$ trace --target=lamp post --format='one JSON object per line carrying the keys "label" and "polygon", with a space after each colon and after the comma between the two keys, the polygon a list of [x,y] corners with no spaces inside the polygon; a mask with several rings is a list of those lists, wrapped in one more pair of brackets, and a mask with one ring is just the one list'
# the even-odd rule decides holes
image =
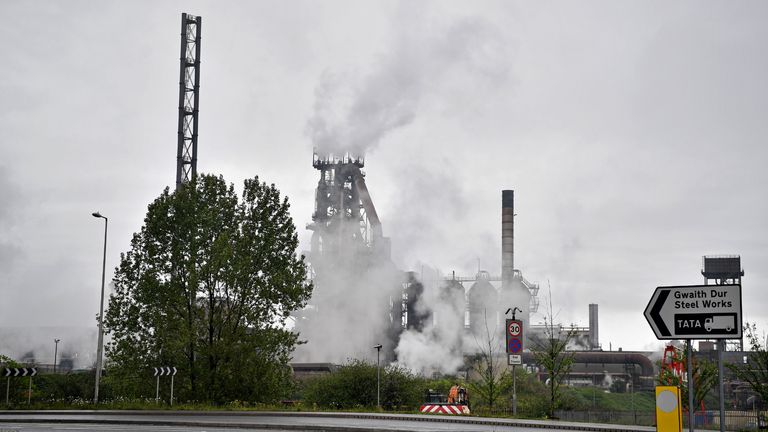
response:
{"label": "lamp post", "polygon": [[53,373],[56,374],[57,360],[57,352],[58,344],[61,340],[57,338],[54,339],[55,347],[54,355],[53,368]]}
{"label": "lamp post", "polygon": [[102,274],[99,318],[98,327],[98,336],[97,357],[95,383],[94,398],[94,404],[98,403],[99,393],[99,385],[102,368],[103,344],[103,310],[104,296],[105,276],[106,254],[107,236],[108,218],[102,215],[98,212],[94,212],[91,216],[98,218],[103,218],[105,221],[103,259]]}
{"label": "lamp post", "polygon": [[373,347],[377,350],[377,406],[380,410],[381,407],[380,402],[380,351],[382,347],[382,344],[378,344]]}

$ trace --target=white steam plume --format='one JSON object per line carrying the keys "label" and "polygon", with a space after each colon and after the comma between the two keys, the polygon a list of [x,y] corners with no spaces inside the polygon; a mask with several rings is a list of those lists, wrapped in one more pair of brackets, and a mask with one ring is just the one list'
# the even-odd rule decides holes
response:
{"label": "white steam plume", "polygon": [[319,154],[345,154],[365,155],[367,151],[375,148],[388,133],[413,122],[425,98],[449,95],[455,90],[456,83],[473,91],[506,78],[507,70],[504,46],[498,31],[487,22],[477,19],[464,19],[434,33],[429,33],[421,21],[398,33],[390,51],[382,55],[371,71],[361,76],[348,73],[323,73],[315,91],[314,111],[308,122],[306,132]]}

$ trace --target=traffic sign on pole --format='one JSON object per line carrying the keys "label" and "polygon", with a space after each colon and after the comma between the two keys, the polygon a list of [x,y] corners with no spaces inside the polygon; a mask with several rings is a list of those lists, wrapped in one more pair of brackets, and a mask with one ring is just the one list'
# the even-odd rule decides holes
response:
{"label": "traffic sign on pole", "polygon": [[15,377],[24,376],[36,376],[37,372],[37,368],[5,368],[4,375],[6,378],[11,376]]}
{"label": "traffic sign on pole", "polygon": [[742,335],[741,285],[694,285],[692,286],[677,286],[657,287],[645,310],[644,315],[658,339],[739,339]]}
{"label": "traffic sign on pole", "polygon": [[506,352],[509,354],[520,354],[523,350],[523,324],[521,320],[506,319]]}

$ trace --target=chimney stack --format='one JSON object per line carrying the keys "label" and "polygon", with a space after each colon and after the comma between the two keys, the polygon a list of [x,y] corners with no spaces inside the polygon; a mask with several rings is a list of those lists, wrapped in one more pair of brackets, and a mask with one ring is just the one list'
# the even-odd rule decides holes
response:
{"label": "chimney stack", "polygon": [[600,349],[599,339],[598,316],[598,304],[589,304],[589,334],[590,350],[596,350]]}
{"label": "chimney stack", "polygon": [[507,289],[511,288],[511,281],[513,280],[514,260],[514,190],[502,190],[502,289]]}

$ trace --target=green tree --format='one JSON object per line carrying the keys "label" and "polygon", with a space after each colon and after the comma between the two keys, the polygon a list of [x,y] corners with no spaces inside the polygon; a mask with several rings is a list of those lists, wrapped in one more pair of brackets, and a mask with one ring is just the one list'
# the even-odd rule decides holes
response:
{"label": "green tree", "polygon": [[104,326],[113,339],[108,348],[109,362],[114,374],[134,384],[131,396],[145,396],[154,390],[150,367],[175,366],[180,370],[176,378],[178,396],[186,399],[217,401],[236,399],[260,401],[273,400],[289,391],[290,369],[287,364],[299,336],[285,329],[285,324],[291,312],[305,305],[311,293],[311,283],[307,282],[305,257],[296,255],[298,241],[287,198],[282,198],[275,186],[259,182],[258,178],[245,180],[242,200],[237,197],[232,184],[227,185],[222,176],[202,175],[170,192],[168,188],[150,204],[141,230],[133,236],[130,250],[122,255],[114,277],[114,292],[110,298]]}
{"label": "green tree", "polygon": [[573,328],[565,328],[561,325],[554,323],[555,316],[552,305],[550,292],[548,299],[548,309],[545,316],[544,333],[539,337],[529,337],[530,345],[536,364],[547,372],[548,378],[547,386],[548,392],[548,416],[554,419],[555,411],[559,405],[562,393],[561,389],[562,381],[568,376],[574,363],[573,354],[567,351],[567,346],[576,334]]}
{"label": "green tree", "polygon": [[[11,405],[18,402],[22,401],[22,397],[27,388],[27,380],[16,377],[2,379],[3,387],[1,403],[5,405],[5,391],[8,390],[9,402]],[[0,354],[0,372],[4,372],[4,368],[19,368],[25,366],[7,356]],[[25,396],[23,400],[25,404],[27,400]]]}
{"label": "green tree", "polygon": [[747,362],[743,364],[728,364],[727,366],[735,375],[739,379],[746,382],[755,393],[759,395],[764,402],[768,402],[768,347],[762,343],[766,339],[764,334],[759,334],[755,323],[747,323],[744,327],[744,331],[750,346],[750,352],[747,356]]}
{"label": "green tree", "polygon": [[[694,356],[692,359],[692,373],[694,384],[694,389],[693,400],[694,412],[698,408],[707,396],[715,387],[718,381],[718,372],[716,364],[705,359],[698,359]],[[681,400],[683,407],[687,409],[688,405],[688,382],[682,378],[688,375],[684,370],[683,376],[675,375],[670,369],[660,368],[658,383],[662,385],[666,385],[679,386],[681,391]],[[676,361],[682,362],[687,368],[687,357],[686,350],[678,350],[676,353]]]}

